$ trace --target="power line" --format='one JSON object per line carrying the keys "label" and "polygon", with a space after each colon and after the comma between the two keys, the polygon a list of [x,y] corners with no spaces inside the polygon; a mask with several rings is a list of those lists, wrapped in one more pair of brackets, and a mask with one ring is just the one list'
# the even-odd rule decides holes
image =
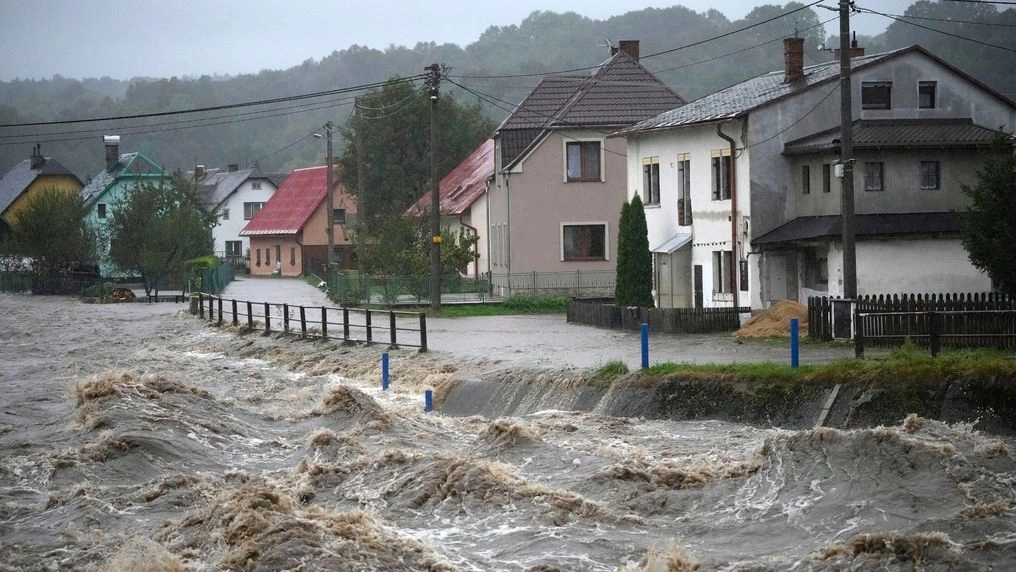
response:
{"label": "power line", "polygon": [[[884,16],[896,18],[932,21],[957,24],[965,24],[1009,28],[1016,28],[1016,24],[1010,24],[991,22],[982,22],[966,20],[959,20],[947,18],[939,18],[924,16],[916,16],[893,14],[884,14]],[[868,11],[862,8],[861,11]]]}
{"label": "power line", "polygon": [[781,135],[795,126],[811,114],[835,92],[841,88],[837,83],[829,92],[810,109],[795,121],[782,130],[763,140],[751,143],[748,147],[749,148],[765,143]]}
{"label": "power line", "polygon": [[289,149],[298,144],[314,136],[317,130],[315,130],[306,135],[274,151],[256,159],[252,162],[256,164],[263,160]]}
{"label": "power line", "polygon": [[348,93],[381,87],[392,82],[411,82],[423,78],[424,73],[409,77],[324,91],[248,102],[229,104],[184,110],[160,112],[110,117],[24,123],[14,124],[0,124],[0,128],[43,126],[93,122],[137,119],[223,110],[286,102]]}
{"label": "power line", "polygon": [[977,0],[946,0],[944,1],[959,2],[969,3],[976,4],[989,4],[1012,5],[1016,5],[1016,1],[999,1]]}
{"label": "power line", "polygon": [[1016,49],[985,42],[957,34],[936,29],[903,19],[869,9],[862,8],[858,8],[859,11],[878,15],[892,19],[896,21],[927,30],[948,36],[985,46],[1016,53]]}

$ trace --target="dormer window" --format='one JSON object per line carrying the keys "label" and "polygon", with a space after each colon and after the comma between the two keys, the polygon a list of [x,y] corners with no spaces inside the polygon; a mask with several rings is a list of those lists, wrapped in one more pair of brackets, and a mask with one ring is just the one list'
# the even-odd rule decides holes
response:
{"label": "dormer window", "polygon": [[883,82],[862,82],[861,93],[861,108],[865,110],[887,110],[892,109],[892,101],[891,96],[892,86],[892,82],[881,81]]}
{"label": "dormer window", "polygon": [[920,81],[918,85],[919,105],[919,109],[932,109],[936,108],[936,94],[937,82],[933,81]]}

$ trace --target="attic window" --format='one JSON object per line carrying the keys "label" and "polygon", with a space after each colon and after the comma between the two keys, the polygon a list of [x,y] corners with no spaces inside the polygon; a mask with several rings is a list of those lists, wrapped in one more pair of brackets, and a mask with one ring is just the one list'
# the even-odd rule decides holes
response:
{"label": "attic window", "polygon": [[862,82],[861,93],[861,107],[865,110],[887,110],[892,109],[891,90],[892,92],[892,82]]}
{"label": "attic window", "polygon": [[918,85],[919,103],[919,109],[934,109],[936,106],[936,92],[937,82],[933,81],[920,81]]}
{"label": "attic window", "polygon": [[261,181],[253,181],[252,180],[251,185],[252,190],[261,190],[262,186],[261,185]]}
{"label": "attic window", "polygon": [[97,206],[97,217],[100,219],[107,219],[107,205],[104,203],[99,203]]}

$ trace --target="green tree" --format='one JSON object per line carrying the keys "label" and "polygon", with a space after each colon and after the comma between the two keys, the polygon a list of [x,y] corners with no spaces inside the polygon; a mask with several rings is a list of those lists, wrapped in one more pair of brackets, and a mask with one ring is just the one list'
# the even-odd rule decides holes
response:
{"label": "green tree", "polygon": [[1013,136],[1000,133],[986,154],[982,167],[977,173],[977,182],[976,186],[961,185],[962,192],[970,198],[971,203],[960,218],[963,235],[963,244],[972,263],[978,268],[986,272],[1003,291],[1016,295],[1016,266],[1012,262],[1016,254],[1016,149]]}
{"label": "green tree", "polygon": [[[380,89],[361,97],[359,101],[359,120],[354,116],[342,131],[344,147],[339,159],[347,188],[356,194],[358,165],[363,167],[362,177],[365,196],[359,202],[366,207],[360,210],[360,222],[369,226],[376,221],[401,217],[408,207],[430,188],[431,169],[430,128],[431,99],[428,90],[393,77]],[[494,123],[482,114],[479,105],[461,105],[450,93],[442,92],[437,106],[438,142],[438,178],[442,177],[457,165],[493,132]],[[362,156],[357,162],[357,138],[359,134]]]}
{"label": "green tree", "polygon": [[110,246],[110,259],[120,270],[140,275],[148,295],[157,294],[160,286],[167,278],[174,277],[183,280],[187,261],[213,252],[213,243],[210,231],[215,223],[215,217],[207,211],[194,190],[184,182],[178,181],[166,186],[142,185],[126,196],[124,200],[114,205],[107,228]]}
{"label": "green tree", "polygon": [[628,305],[631,297],[631,272],[629,267],[631,247],[630,249],[629,231],[631,224],[631,204],[626,200],[622,206],[618,226],[618,237],[616,274],[615,281],[615,303],[619,305]]}
{"label": "green tree", "polygon": [[652,296],[652,258],[649,250],[647,224],[643,204],[639,196],[635,195],[630,203],[626,202],[622,207],[618,230],[617,274],[616,278],[615,301],[618,305],[648,307],[652,307],[654,303]]}
{"label": "green tree", "polygon": [[13,241],[8,247],[23,257],[31,259],[33,278],[44,283],[57,278],[73,263],[94,261],[96,257],[97,234],[85,220],[87,210],[79,194],[53,189],[45,189],[32,197],[11,225]]}
{"label": "green tree", "polygon": [[[429,256],[431,237],[429,219],[404,216],[377,222],[369,233],[358,233],[354,238],[354,242],[365,254],[362,267],[366,273],[378,275],[426,275],[430,273]],[[446,275],[458,274],[459,270],[475,260],[474,246],[478,238],[466,232],[452,232],[446,226],[442,231],[443,242],[441,252],[442,273]]]}

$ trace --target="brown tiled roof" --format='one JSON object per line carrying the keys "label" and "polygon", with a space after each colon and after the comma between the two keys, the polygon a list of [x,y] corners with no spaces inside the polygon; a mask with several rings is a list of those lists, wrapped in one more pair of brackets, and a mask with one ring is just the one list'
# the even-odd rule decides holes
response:
{"label": "brown tiled roof", "polygon": [[685,103],[684,99],[662,82],[625,51],[618,51],[588,76],[547,76],[535,87],[499,127],[498,134],[501,139],[502,164],[507,168],[541,137],[546,130],[575,127],[614,128],[630,125]]}
{"label": "brown tiled roof", "polygon": [[[852,140],[854,149],[934,147],[977,147],[990,145],[997,132],[974,124],[970,118],[956,119],[927,119],[875,120],[855,121],[852,130]],[[836,128],[787,143],[782,152],[786,155],[838,152],[840,148],[840,128]]]}

